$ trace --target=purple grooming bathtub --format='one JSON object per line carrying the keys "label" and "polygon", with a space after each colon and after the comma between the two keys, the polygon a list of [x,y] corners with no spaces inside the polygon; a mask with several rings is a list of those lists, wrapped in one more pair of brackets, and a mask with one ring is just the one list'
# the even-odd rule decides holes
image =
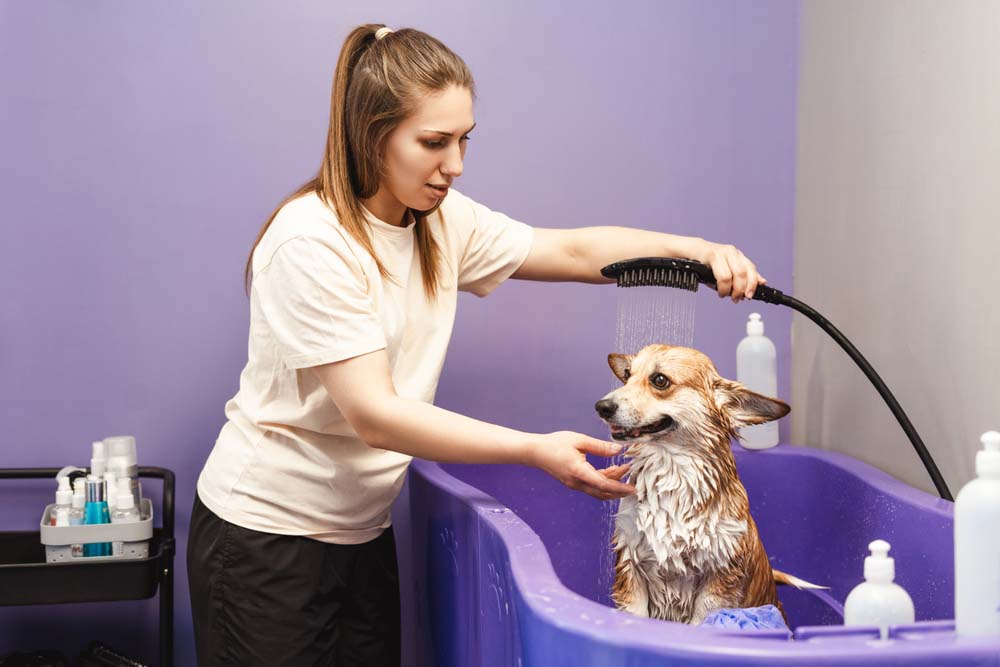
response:
{"label": "purple grooming bathtub", "polygon": [[[747,451],[736,445],[733,451],[764,543],[774,567],[817,584],[829,586],[829,591],[811,592],[779,587],[792,631],[741,633],[641,618],[614,610],[600,584],[607,516],[599,501],[567,489],[539,471],[517,466],[441,465],[414,461],[406,490],[412,531],[401,553],[413,587],[402,592],[416,611],[411,664],[447,666],[662,665],[1000,665],[1000,640],[958,640],[953,629],[952,504],[907,486],[862,462],[835,453],[785,445],[766,451]],[[842,627],[842,602],[861,578],[868,543],[877,537],[891,542],[897,580],[914,598],[917,623],[890,629],[890,640],[879,641],[877,627]]]}

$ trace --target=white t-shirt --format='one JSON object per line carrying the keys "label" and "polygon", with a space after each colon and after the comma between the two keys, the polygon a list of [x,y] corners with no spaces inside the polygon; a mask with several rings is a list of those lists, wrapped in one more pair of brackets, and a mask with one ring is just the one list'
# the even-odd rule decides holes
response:
{"label": "white t-shirt", "polygon": [[401,228],[384,222],[365,209],[376,253],[397,282],[383,281],[373,258],[341,226],[334,211],[312,193],[290,202],[280,210],[253,253],[248,362],[241,374],[238,393],[224,406],[227,419],[197,482],[197,491],[204,505],[223,519],[246,528],[273,533],[307,536],[328,543],[357,544],[375,539],[390,523],[390,508],[400,490],[411,456],[367,446],[353,431],[311,367],[386,349],[395,387],[399,396],[432,403],[453,327],[458,289],[485,296],[513,273],[529,254],[533,229],[451,190],[437,211],[426,219],[441,250],[440,284],[436,300],[426,298],[413,224]]}

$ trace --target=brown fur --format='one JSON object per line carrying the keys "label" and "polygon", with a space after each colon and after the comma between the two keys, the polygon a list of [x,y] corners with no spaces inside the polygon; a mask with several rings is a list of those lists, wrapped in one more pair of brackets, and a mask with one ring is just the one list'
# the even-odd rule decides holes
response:
{"label": "brown fur", "polygon": [[[621,411],[605,418],[619,434],[632,435],[631,429],[650,426],[666,415],[674,418],[677,429],[669,427],[661,433],[641,434],[629,441],[625,454],[633,458],[632,480],[643,474],[650,480],[672,480],[669,475],[693,475],[697,478],[691,487],[665,493],[658,489],[636,494],[634,512],[647,503],[646,511],[666,512],[669,539],[675,526],[699,527],[703,517],[746,528],[735,544],[712,545],[726,556],[717,562],[704,563],[705,553],[694,550],[671,554],[679,559],[674,565],[664,564],[640,549],[643,537],[626,549],[625,527],[616,528],[616,566],[612,596],[619,608],[640,612],[645,597],[647,615],[694,623],[704,617],[706,604],[717,607],[752,607],[773,604],[784,614],[774,583],[803,583],[772,568],[752,517],[746,492],[739,478],[730,445],[740,427],[778,419],[791,411],[787,403],[755,393],[738,383],[720,377],[710,359],[698,350],[661,345],[647,347],[634,356],[609,354],[608,365],[625,386],[607,395],[597,406],[610,400]],[[650,467],[675,458],[683,459],[685,468],[663,471]],[[672,448],[670,457],[644,456],[644,447]],[[670,386],[655,386],[656,374],[666,376]],[[739,533],[719,533],[725,539]],[[660,595],[656,604],[651,598]]]}

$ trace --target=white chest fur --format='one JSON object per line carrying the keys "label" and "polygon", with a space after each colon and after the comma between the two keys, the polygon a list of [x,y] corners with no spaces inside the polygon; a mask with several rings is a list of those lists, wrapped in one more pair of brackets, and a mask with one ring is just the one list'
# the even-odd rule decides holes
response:
{"label": "white chest fur", "polygon": [[727,505],[711,501],[717,496],[721,480],[719,472],[702,458],[678,447],[659,445],[645,446],[633,460],[631,480],[635,482],[637,493],[622,500],[617,514],[614,542],[620,561],[626,561],[636,579],[636,595],[628,610],[638,614],[680,620],[691,613],[704,580],[719,569],[731,563],[748,528],[746,521],[726,511]]}

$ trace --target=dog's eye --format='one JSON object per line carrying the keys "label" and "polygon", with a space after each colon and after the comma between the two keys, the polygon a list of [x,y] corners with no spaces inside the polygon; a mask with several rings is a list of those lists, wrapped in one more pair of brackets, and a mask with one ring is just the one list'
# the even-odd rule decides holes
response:
{"label": "dog's eye", "polygon": [[651,381],[654,386],[659,389],[664,389],[669,386],[670,382],[666,376],[660,373],[656,373],[651,377]]}
{"label": "dog's eye", "polygon": [[627,382],[631,375],[630,373],[630,369],[626,368],[623,373],[624,381]]}

